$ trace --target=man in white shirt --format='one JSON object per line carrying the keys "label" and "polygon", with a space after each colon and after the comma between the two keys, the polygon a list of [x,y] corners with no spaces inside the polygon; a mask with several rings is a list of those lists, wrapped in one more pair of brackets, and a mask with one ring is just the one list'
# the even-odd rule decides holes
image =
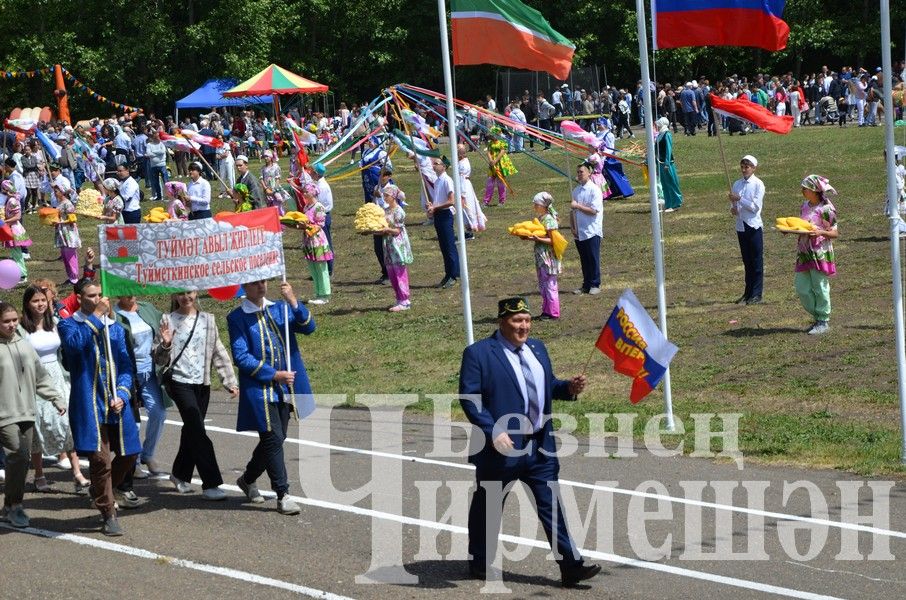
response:
{"label": "man in white shirt", "polygon": [[[521,109],[518,102],[514,101],[511,105],[509,116],[512,120],[524,126],[527,122],[525,114]],[[513,136],[511,144],[513,152],[523,152],[524,136],[524,129],[520,131],[514,128]]]}
{"label": "man in white shirt", "polygon": [[189,220],[195,220],[207,218],[211,218],[212,214],[210,205],[211,199],[211,192],[210,183],[201,176],[202,172],[202,166],[197,162],[192,162],[189,166],[189,174],[191,181],[187,184],[186,197],[190,204],[189,209],[190,211]]}
{"label": "man in white shirt", "polygon": [[757,159],[751,155],[746,155],[741,159],[740,166],[742,177],[734,183],[728,196],[731,203],[731,212],[736,218],[735,226],[745,271],[745,292],[735,303],[761,304],[763,287],[763,224],[761,216],[765,191],[764,183],[754,174],[758,163]]}
{"label": "man in white shirt", "polygon": [[573,227],[577,250],[579,254],[583,277],[582,287],[573,291],[574,295],[589,294],[596,295],[600,293],[600,248],[603,232],[603,193],[600,186],[591,181],[592,165],[583,162],[577,169],[577,187],[573,190],[571,203]]}
{"label": "man in white shirt", "polygon": [[123,201],[123,208],[122,215],[124,223],[129,224],[136,224],[141,222],[140,191],[138,183],[131,176],[127,165],[121,163],[117,168],[117,177],[119,180],[118,192]]}
{"label": "man in white shirt", "polygon": [[433,220],[443,260],[445,273],[444,277],[437,287],[445,289],[452,287],[460,276],[458,252],[456,246],[453,222],[454,208],[454,188],[452,179],[446,172],[445,159],[437,158],[432,158],[432,166],[437,177],[431,192],[431,203],[427,209],[428,214]]}

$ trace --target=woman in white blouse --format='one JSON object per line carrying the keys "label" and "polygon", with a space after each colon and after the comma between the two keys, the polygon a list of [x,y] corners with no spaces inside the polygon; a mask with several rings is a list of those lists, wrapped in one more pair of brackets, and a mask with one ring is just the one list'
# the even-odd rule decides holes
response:
{"label": "woman in white blouse", "polygon": [[202,168],[199,163],[194,162],[189,165],[189,171],[190,181],[185,192],[180,191],[180,199],[188,206],[190,211],[189,220],[194,220],[212,217],[211,206],[211,190],[210,183],[201,176],[202,172]]}
{"label": "woman in white blouse", "polygon": [[[86,493],[90,482],[82,474],[78,457],[75,451],[68,416],[61,416],[51,403],[36,399],[36,424],[32,450],[32,462],[35,472],[35,486],[38,491],[51,491],[43,471],[43,454],[63,457],[59,465],[64,466],[68,462],[72,472],[77,493]],[[70,391],[68,376],[61,365],[58,352],[61,342],[45,289],[32,285],[25,289],[21,322],[22,336],[28,340],[35,349],[44,368],[51,376],[55,386],[63,398],[68,402]]]}
{"label": "woman in white blouse", "polygon": [[167,392],[177,406],[183,421],[179,449],[172,468],[170,480],[180,493],[192,493],[190,482],[196,467],[203,484],[203,498],[209,500],[223,500],[227,496],[219,487],[223,481],[212,442],[207,435],[204,422],[210,399],[212,369],[216,370],[225,388],[236,399],[239,391],[231,357],[220,340],[218,329],[213,314],[198,311],[197,292],[174,293],[171,298],[171,313],[163,318],[160,327],[160,342],[154,350],[155,363],[164,367],[162,372]]}

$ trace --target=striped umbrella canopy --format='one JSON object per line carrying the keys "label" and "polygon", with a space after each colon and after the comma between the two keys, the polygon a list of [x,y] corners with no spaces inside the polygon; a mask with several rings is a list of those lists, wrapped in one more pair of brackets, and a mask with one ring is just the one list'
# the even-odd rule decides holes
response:
{"label": "striped umbrella canopy", "polygon": [[225,97],[235,97],[268,95],[324,93],[329,90],[328,86],[309,80],[293,73],[275,64],[272,64],[254,76],[222,94]]}

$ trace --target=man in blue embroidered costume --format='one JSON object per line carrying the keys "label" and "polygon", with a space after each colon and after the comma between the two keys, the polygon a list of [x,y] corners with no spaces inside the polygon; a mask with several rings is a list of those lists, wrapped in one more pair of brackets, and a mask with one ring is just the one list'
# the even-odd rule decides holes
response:
{"label": "man in blue embroidered costume", "polygon": [[[315,329],[314,319],[304,305],[298,302],[290,285],[284,282],[280,285],[284,301],[273,302],[267,299],[267,280],[244,284],[246,297],[240,306],[229,313],[227,320],[233,360],[239,372],[239,403],[237,423],[237,431],[258,431],[259,442],[237,484],[251,502],[260,503],[264,501],[254,482],[266,471],[278,500],[278,512],[291,515],[300,513],[299,507],[288,495],[289,486],[284,457],[283,443],[287,435],[290,409],[296,411],[295,396],[310,395],[311,389],[306,370],[300,354],[295,334],[311,334]],[[289,362],[286,358],[285,322],[287,314],[291,334],[289,338]]]}
{"label": "man in blue embroidered costume", "polygon": [[[133,371],[126,346],[124,329],[111,318],[111,305],[108,298],[102,297],[100,286],[92,280],[82,279],[75,287],[81,309],[70,318],[62,320],[58,326],[62,344],[63,358],[71,377],[71,391],[69,407],[70,420],[75,449],[81,455],[87,455],[90,465],[90,494],[104,521],[102,532],[110,536],[123,535],[116,516],[113,490],[133,468],[136,456],[142,450],[132,408]],[[106,339],[109,334],[109,355]],[[111,382],[111,369],[115,378]]]}

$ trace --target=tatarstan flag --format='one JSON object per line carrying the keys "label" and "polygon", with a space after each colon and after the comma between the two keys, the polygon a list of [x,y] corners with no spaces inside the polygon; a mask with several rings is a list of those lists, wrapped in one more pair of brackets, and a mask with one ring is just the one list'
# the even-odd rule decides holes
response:
{"label": "tatarstan flag", "polygon": [[494,64],[549,73],[559,80],[567,80],[571,67],[575,47],[569,40],[553,29],[541,13],[517,0],[452,0],[452,32],[454,65]]}

